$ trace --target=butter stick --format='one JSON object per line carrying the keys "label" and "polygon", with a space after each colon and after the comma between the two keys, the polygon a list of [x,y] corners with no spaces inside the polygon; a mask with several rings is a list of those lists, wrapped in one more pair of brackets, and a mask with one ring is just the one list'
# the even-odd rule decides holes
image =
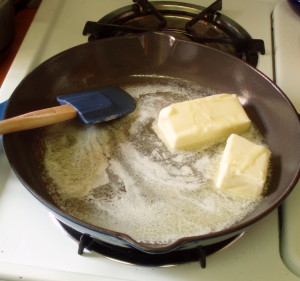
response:
{"label": "butter stick", "polygon": [[238,134],[248,129],[251,122],[239,101],[237,96],[233,94],[220,94],[173,104],[161,110],[158,119],[158,124],[159,135],[165,144],[172,149],[188,149],[191,147],[201,147],[202,145],[211,144],[226,139],[230,134],[234,133]]}
{"label": "butter stick", "polygon": [[221,160],[218,174],[215,181],[215,184],[217,188],[228,191],[237,195],[252,197],[257,197],[261,195],[263,191],[267,176],[269,160],[271,153],[269,149],[262,145],[257,145],[242,137],[234,134],[232,134],[228,139]]}

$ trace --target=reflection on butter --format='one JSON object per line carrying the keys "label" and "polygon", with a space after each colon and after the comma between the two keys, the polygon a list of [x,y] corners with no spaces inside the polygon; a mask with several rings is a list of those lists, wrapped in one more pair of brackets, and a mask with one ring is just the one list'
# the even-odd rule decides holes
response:
{"label": "reflection on butter", "polygon": [[220,94],[173,104],[167,107],[163,108],[160,112],[157,126],[162,139],[170,149],[187,149],[191,147],[200,146],[213,143],[227,138],[232,133],[241,133],[249,127],[251,122],[235,94]]}
{"label": "reflection on butter", "polygon": [[232,134],[228,139],[223,154],[215,184],[217,188],[232,192],[238,195],[254,197],[257,197],[261,195],[266,181],[268,169],[269,160],[271,153],[265,146],[257,145],[238,135]]}

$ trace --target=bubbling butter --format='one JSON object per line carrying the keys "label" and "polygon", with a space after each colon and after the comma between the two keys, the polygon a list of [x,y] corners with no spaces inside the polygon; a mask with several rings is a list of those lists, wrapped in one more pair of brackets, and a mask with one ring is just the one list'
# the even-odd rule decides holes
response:
{"label": "bubbling butter", "polygon": [[251,122],[239,101],[237,96],[233,94],[219,94],[172,104],[166,107],[161,110],[158,119],[158,125],[159,135],[168,147],[172,149],[188,149],[192,146],[201,146],[214,143],[227,138],[232,133],[240,134],[249,128]]}
{"label": "bubbling butter", "polygon": [[244,138],[233,133],[228,139],[224,150],[218,174],[215,183],[217,188],[231,192],[238,195],[254,197],[258,197],[262,194],[267,177],[269,160],[271,153],[269,149],[262,145],[255,144],[245,138]]}
{"label": "bubbling butter", "polygon": [[[167,84],[156,82],[152,84],[146,83],[121,87],[137,100],[137,109],[131,114],[109,123],[87,126],[73,120],[45,128],[43,164],[45,179],[48,183],[47,188],[55,203],[67,213],[84,221],[102,228],[125,233],[137,241],[160,244],[167,244],[183,237],[201,235],[225,229],[241,220],[255,209],[262,198],[239,197],[215,188],[213,179],[226,142],[219,143],[200,151],[169,151],[157,135],[157,121],[160,110],[170,104],[216,94],[212,89],[202,87],[182,80]],[[252,125],[243,134],[248,140],[261,144],[263,140],[257,129]]]}

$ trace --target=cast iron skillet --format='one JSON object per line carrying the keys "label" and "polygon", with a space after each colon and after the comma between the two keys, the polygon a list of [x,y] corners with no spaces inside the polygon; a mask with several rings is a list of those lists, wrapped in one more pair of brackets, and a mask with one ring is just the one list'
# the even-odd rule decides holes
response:
{"label": "cast iron skillet", "polygon": [[43,63],[33,71],[21,82],[12,95],[8,103],[5,118],[42,108],[56,105],[55,97],[62,94],[90,89],[108,85],[118,85],[124,83],[150,83],[151,77],[156,76],[165,81],[174,78],[195,82],[204,87],[213,88],[218,92],[235,93],[243,100],[246,112],[262,133],[272,153],[272,167],[273,171],[268,193],[257,208],[240,222],[229,228],[218,232],[192,237],[186,237],[167,245],[155,245],[138,243],[124,233],[119,233],[94,226],[69,215],[56,206],[44,187],[48,183],[44,183],[41,177],[40,162],[40,154],[36,146],[38,140],[40,129],[10,134],[3,137],[4,148],[8,159],[17,176],[27,189],[62,221],[82,233],[87,233],[101,241],[128,248],[135,248],[150,253],[161,253],[175,250],[181,250],[210,244],[233,236],[259,220],[279,206],[291,191],[299,178],[300,149],[299,151],[300,133],[299,117],[293,106],[283,92],[265,76],[256,69],[238,59],[226,54],[207,47],[192,43],[176,40],[170,36],[157,33],[149,33],[138,36],[106,39],[78,46],[61,53]]}

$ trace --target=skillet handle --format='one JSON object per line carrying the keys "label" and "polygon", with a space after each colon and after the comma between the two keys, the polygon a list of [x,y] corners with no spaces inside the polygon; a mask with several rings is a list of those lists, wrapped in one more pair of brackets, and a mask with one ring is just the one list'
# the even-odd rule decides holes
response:
{"label": "skillet handle", "polygon": [[68,120],[75,118],[77,114],[77,112],[72,106],[67,104],[67,105],[58,106],[50,108],[35,111],[18,116],[7,119],[0,121],[0,135],[6,134],[19,131],[37,128],[49,125]]}

